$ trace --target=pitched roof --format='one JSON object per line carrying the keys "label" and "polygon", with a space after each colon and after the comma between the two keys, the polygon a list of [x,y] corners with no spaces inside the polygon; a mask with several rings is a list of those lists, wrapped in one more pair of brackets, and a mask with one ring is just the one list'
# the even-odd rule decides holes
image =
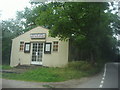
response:
{"label": "pitched roof", "polygon": [[12,39],[12,40],[17,38],[25,34],[26,33],[27,33],[37,28],[42,28],[46,30],[50,30],[41,26],[38,26],[34,28],[18,36]]}

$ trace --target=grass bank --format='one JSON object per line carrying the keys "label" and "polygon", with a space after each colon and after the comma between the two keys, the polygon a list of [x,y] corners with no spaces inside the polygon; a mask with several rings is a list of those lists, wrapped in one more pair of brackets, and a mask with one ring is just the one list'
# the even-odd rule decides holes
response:
{"label": "grass bank", "polygon": [[3,73],[2,76],[4,78],[19,80],[30,81],[45,82],[57,82],[64,81],[72,79],[76,79],[84,77],[91,76],[97,73],[101,70],[101,66],[95,65],[97,66],[93,66],[87,62],[79,61],[75,62],[71,62],[66,66],[62,68],[55,68],[51,67],[51,68],[42,67],[30,70],[29,70],[26,72],[20,74],[10,73]]}

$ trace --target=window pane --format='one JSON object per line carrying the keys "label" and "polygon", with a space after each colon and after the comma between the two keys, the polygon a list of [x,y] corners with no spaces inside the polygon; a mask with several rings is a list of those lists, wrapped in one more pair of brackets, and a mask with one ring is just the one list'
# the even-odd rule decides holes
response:
{"label": "window pane", "polygon": [[27,44],[26,45],[26,49],[25,47],[26,51],[29,51],[29,46],[31,45]]}
{"label": "window pane", "polygon": [[54,41],[53,44],[53,51],[58,51],[58,41]]}
{"label": "window pane", "polygon": [[50,44],[46,44],[46,51],[50,51]]}
{"label": "window pane", "polygon": [[23,51],[24,47],[24,42],[20,42],[20,46],[19,50],[22,51]]}

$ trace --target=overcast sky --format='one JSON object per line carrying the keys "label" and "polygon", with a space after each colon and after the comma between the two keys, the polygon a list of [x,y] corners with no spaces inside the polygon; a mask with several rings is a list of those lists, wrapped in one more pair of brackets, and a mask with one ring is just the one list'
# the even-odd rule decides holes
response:
{"label": "overcast sky", "polygon": [[16,14],[16,10],[17,11],[25,10],[23,9],[27,6],[30,7],[29,1],[31,0],[1,0],[0,5],[0,19],[3,20],[7,20],[9,18],[15,18]]}
{"label": "overcast sky", "polygon": [[[15,18],[16,16],[16,11],[20,11],[25,9],[24,8],[27,6],[28,7],[32,6],[29,4],[29,1],[33,1],[31,0],[1,0],[0,5],[0,20],[6,20],[10,18]],[[36,0],[32,0],[34,1]],[[112,8],[111,6],[110,8]],[[41,1],[43,0],[40,0]],[[47,1],[48,0],[46,0],[46,1]],[[38,0],[38,1],[39,1],[39,0]]]}

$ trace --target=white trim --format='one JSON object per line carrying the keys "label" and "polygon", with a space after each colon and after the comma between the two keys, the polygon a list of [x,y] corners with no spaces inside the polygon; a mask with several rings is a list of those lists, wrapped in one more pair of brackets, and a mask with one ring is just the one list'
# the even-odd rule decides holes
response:
{"label": "white trim", "polygon": [[31,64],[40,65],[42,65],[42,62],[35,61],[31,61]]}
{"label": "white trim", "polygon": [[[43,42],[36,42],[36,43],[43,43],[43,51],[42,51],[42,61],[32,61],[32,51],[33,51],[33,43],[31,43],[32,45],[31,45],[31,64],[34,64],[34,65],[42,65],[42,62],[43,62],[43,56],[44,54],[43,54],[44,53],[44,43]],[[37,46],[38,47],[38,46]],[[38,48],[37,49],[38,49]]]}

